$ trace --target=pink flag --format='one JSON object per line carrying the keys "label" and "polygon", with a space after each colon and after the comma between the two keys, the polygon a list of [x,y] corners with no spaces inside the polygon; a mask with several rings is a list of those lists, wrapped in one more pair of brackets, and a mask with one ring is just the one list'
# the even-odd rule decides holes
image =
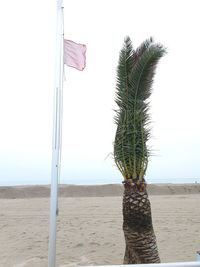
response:
{"label": "pink flag", "polygon": [[81,70],[81,71],[85,68],[86,64],[86,45],[82,44],[78,44],[72,41],[64,39],[64,64],[66,64],[68,66],[76,68],[77,70]]}

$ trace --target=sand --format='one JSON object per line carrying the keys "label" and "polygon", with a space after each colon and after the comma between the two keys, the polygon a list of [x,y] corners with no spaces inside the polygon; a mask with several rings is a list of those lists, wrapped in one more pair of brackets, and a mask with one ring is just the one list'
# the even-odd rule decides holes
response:
{"label": "sand", "polygon": [[[108,185],[106,186],[69,186],[64,186],[60,189],[59,206],[59,212],[57,232],[57,266],[62,267],[66,266],[89,265],[122,264],[125,245],[122,228],[122,215],[121,210],[122,194],[122,188],[118,185]],[[48,243],[49,197],[49,187],[31,186],[27,187],[0,187],[0,267],[47,267]],[[195,185],[153,185],[149,186],[149,196],[151,201],[154,229],[156,233],[160,255],[162,262],[189,261],[196,261],[196,251],[200,249],[200,203],[199,184]]]}

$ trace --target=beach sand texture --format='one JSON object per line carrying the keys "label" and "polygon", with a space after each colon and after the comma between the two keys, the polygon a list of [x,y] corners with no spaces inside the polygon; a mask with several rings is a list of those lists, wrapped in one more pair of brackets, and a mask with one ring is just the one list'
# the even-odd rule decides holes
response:
{"label": "beach sand texture", "polygon": [[[92,192],[96,191],[96,197],[78,196],[84,193],[83,187],[76,188],[73,197],[65,197],[61,196],[59,199],[59,213],[57,231],[57,266],[98,265],[122,264],[125,246],[122,228],[122,202],[121,189],[114,195],[115,186],[109,186],[110,196],[97,196],[105,194],[97,186],[93,188]],[[6,198],[6,188],[0,188],[0,267],[47,267],[48,249],[49,197],[37,197],[43,193],[38,193],[40,186],[35,194],[32,186],[27,190],[32,190],[33,196],[29,197],[26,195],[27,187],[18,187],[18,189],[23,188],[23,194],[18,196],[13,199],[10,195]],[[200,249],[200,194],[198,193],[199,187],[184,186],[184,193],[173,186],[160,190],[160,195],[155,189],[151,190],[150,197],[152,209],[154,228],[157,238],[160,255],[162,262],[189,261],[196,261],[196,251]],[[67,190],[62,189],[59,195],[67,194],[62,192]],[[90,196],[91,192],[87,191]]]}

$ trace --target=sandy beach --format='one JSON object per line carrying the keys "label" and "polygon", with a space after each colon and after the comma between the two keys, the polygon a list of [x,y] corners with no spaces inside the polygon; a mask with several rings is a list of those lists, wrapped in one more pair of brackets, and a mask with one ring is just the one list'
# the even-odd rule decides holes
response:
{"label": "sandy beach", "polygon": [[[59,212],[57,232],[57,266],[63,267],[65,266],[88,265],[122,264],[124,251],[124,240],[122,228],[122,185],[106,185],[104,186],[61,186],[59,193]],[[49,209],[49,186],[20,186],[16,187],[0,187],[0,267],[47,267],[48,243]],[[196,261],[196,251],[200,249],[200,184],[186,185],[149,185],[148,189],[151,202],[154,227],[156,234],[161,260],[163,262],[188,261]]]}

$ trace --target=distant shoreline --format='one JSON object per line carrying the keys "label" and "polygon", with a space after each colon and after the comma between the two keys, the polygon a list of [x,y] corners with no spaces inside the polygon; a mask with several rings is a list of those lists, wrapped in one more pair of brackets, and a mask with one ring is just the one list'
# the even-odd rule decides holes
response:
{"label": "distant shoreline", "polygon": [[[61,184],[63,185],[59,185],[59,197],[97,197],[118,196],[122,196],[123,192],[123,186],[120,184],[115,184],[93,185],[65,185]],[[18,186],[0,186],[0,199],[14,199],[35,198],[48,198],[50,195],[50,185],[23,185]],[[174,195],[195,194],[200,194],[200,183],[186,184],[176,184],[168,183],[166,184],[148,184],[148,188],[147,188],[149,195]]]}

